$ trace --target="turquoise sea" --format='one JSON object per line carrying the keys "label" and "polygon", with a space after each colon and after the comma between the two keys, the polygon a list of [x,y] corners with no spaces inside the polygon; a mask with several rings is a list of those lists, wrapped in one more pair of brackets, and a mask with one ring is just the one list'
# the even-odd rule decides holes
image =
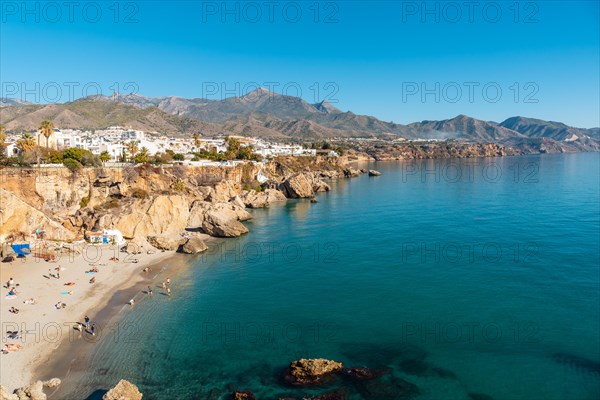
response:
{"label": "turquoise sea", "polygon": [[[259,399],[307,396],[345,386],[350,399],[403,399],[392,393],[397,377],[416,385],[420,393],[414,399],[593,400],[600,399],[600,157],[598,153],[478,159],[375,163],[359,167],[381,170],[382,177],[365,176],[332,182],[332,191],[319,195],[317,205],[303,199],[252,212],[255,218],[248,223],[250,233],[200,257],[176,257],[172,262],[191,264],[173,275],[173,297],[160,295],[163,276],[156,277],[154,296],[141,296],[136,306],[124,311],[115,329],[107,330],[61,398],[94,399],[124,377],[139,386],[146,399],[226,399],[235,389],[252,390]],[[342,380],[322,389],[293,389],[282,383],[281,372],[291,360],[318,357],[333,359],[355,367],[390,368],[377,395]]]}

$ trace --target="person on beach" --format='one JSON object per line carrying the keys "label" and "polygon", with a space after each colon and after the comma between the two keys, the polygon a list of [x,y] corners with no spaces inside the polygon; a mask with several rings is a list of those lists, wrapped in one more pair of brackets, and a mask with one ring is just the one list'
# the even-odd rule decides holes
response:
{"label": "person on beach", "polygon": [[51,278],[53,277],[53,275],[50,268],[49,270],[48,268],[48,277]]}
{"label": "person on beach", "polygon": [[18,292],[15,287],[12,287],[8,294],[11,296],[17,295],[18,293]]}
{"label": "person on beach", "polygon": [[135,303],[134,299],[131,299],[129,302],[129,304],[133,306]]}
{"label": "person on beach", "polygon": [[170,285],[171,282],[170,278],[167,278],[166,283],[168,285]]}
{"label": "person on beach", "polygon": [[19,310],[14,307],[12,307],[9,309],[9,313],[10,312],[14,314],[18,314],[19,312]]}
{"label": "person on beach", "polygon": [[167,284],[166,286],[166,282],[162,282],[162,286],[163,290],[166,290]]}
{"label": "person on beach", "polygon": [[149,285],[148,288],[148,294],[151,295],[153,294],[153,291],[151,287]]}
{"label": "person on beach", "polygon": [[11,277],[7,283],[7,287],[6,285],[7,289],[9,287],[11,287],[15,285],[15,283],[12,277]]}
{"label": "person on beach", "polygon": [[95,324],[92,324],[90,330],[90,331],[93,337],[94,335],[95,337]]}
{"label": "person on beach", "polygon": [[86,315],[84,318],[84,324],[86,328],[89,328],[90,324],[90,318]]}
{"label": "person on beach", "polygon": [[95,277],[94,277],[90,279],[89,282],[91,284],[95,283],[96,280]]}
{"label": "person on beach", "polygon": [[83,327],[81,323],[77,322],[76,327],[76,329],[80,332],[84,331],[83,330]]}
{"label": "person on beach", "polygon": [[61,269],[60,264],[56,269],[56,278],[59,279],[60,279],[60,271]]}
{"label": "person on beach", "polygon": [[171,289],[169,288],[167,288],[167,296],[169,296],[170,298],[171,294]]}

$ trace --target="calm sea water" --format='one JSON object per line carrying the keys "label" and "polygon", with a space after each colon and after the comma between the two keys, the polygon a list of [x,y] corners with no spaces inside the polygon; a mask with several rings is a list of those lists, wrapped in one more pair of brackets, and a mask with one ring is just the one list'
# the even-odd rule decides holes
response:
{"label": "calm sea water", "polygon": [[[290,389],[281,382],[281,371],[290,361],[304,357],[323,357],[344,362],[347,366],[390,367],[394,376],[418,385],[421,399],[469,399],[469,393],[485,394],[494,399],[600,399],[600,256],[599,153],[468,160],[445,160],[370,164],[384,174],[379,178],[365,176],[332,182],[332,191],[318,196],[318,205],[301,200],[253,212],[249,235],[226,241],[226,247],[190,261],[192,265],[174,278],[172,298],[161,295],[157,286],[154,296],[143,298],[119,321],[120,331],[108,333],[96,349],[68,397],[81,399],[124,378],[138,384],[146,399],[222,399],[236,389],[250,389],[261,399],[275,399],[285,394],[296,397],[326,391]],[[355,387],[349,386],[350,399],[363,399]]]}

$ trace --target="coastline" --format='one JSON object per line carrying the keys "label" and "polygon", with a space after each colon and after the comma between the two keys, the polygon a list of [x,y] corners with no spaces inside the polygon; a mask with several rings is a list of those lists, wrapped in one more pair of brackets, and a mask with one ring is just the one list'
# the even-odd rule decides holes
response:
{"label": "coastline", "polygon": [[[1,382],[11,393],[14,389],[28,385],[39,378],[44,367],[61,352],[63,346],[77,340],[77,335],[82,336],[74,327],[77,322],[83,322],[83,317],[88,314],[95,324],[95,312],[102,314],[102,310],[110,304],[111,294],[134,287],[146,279],[142,270],[147,266],[158,266],[173,256],[174,252],[157,252],[153,254],[140,254],[134,257],[140,260],[136,263],[130,261],[129,257],[121,256],[118,262],[108,260],[114,255],[114,249],[98,248],[99,254],[92,264],[81,254],[54,262],[45,262],[32,256],[9,263],[0,263],[0,273],[3,287],[11,277],[17,284],[18,295],[16,299],[9,299],[3,295],[0,299],[0,313],[2,317],[2,345],[9,343],[18,344],[23,347],[16,353],[2,354],[0,358]],[[61,266],[60,279],[47,277],[49,268],[53,273],[57,266]],[[20,331],[20,339],[8,339],[7,331]],[[54,308],[58,300],[64,302],[67,307],[60,309]],[[84,273],[95,265],[100,272],[92,274]],[[37,299],[37,304],[23,304],[24,301],[31,298]],[[8,313],[10,306],[19,309],[19,314]],[[93,285],[88,282],[93,277],[97,279]],[[68,282],[76,283],[71,286],[64,286]],[[2,292],[9,292],[5,287]]]}
{"label": "coastline", "polygon": [[[111,250],[104,252],[96,264],[107,264],[99,267],[96,284],[91,285],[87,282],[92,275],[83,273],[91,265],[81,254],[62,264],[66,269],[59,280],[45,278],[48,268],[54,268],[62,262],[48,263],[29,256],[26,261],[16,260],[13,265],[0,264],[1,279],[4,284],[12,276],[20,285],[21,293],[16,300],[8,300],[3,296],[0,300],[3,325],[3,344],[7,343],[5,324],[15,321],[20,325],[18,330],[31,330],[30,325],[40,324],[30,333],[26,334],[22,341],[9,341],[13,343],[21,343],[24,347],[16,354],[10,353],[2,356],[0,367],[3,371],[1,384],[11,390],[31,384],[34,380],[58,377],[63,379],[77,373],[77,366],[85,364],[86,357],[93,349],[94,342],[87,333],[82,335],[73,329],[75,322],[82,321],[84,315],[89,315],[100,328],[111,326],[119,317],[120,310],[126,310],[128,300],[148,285],[160,270],[160,265],[180,257],[193,261],[193,256],[179,255],[173,251],[157,252],[153,254],[141,254],[133,257],[140,259],[137,264],[126,262],[128,256],[116,263],[107,260],[115,253]],[[348,165],[356,166],[375,165],[383,161],[409,162],[418,160],[379,160],[357,159],[348,161]],[[74,295],[62,295],[58,292],[71,289],[62,285],[69,280],[75,282]],[[49,398],[67,389],[70,383],[66,382],[50,393]],[[47,340],[46,336],[52,336],[57,325],[60,329],[60,340]],[[58,300],[66,301],[68,307],[57,311],[53,305]],[[38,305],[25,305],[22,301],[31,297],[38,298]],[[211,238],[206,243],[211,247],[227,239]],[[6,311],[13,305],[22,311],[16,316]],[[153,271],[148,275],[140,271],[148,265]],[[341,175],[331,180],[346,180]],[[503,158],[508,156],[496,156],[479,158]],[[43,306],[46,313],[37,312]],[[448,160],[453,158],[442,158],[436,160]],[[156,295],[161,290],[155,288]],[[25,329],[20,328],[24,322]],[[191,263],[185,263],[187,268]]]}

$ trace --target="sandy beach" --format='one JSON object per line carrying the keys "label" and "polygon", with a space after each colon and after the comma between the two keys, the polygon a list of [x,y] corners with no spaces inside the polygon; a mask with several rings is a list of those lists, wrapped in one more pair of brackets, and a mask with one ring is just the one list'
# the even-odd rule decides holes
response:
{"label": "sandy beach", "polygon": [[[80,253],[63,253],[58,261],[48,262],[30,255],[25,258],[17,259],[11,263],[0,263],[0,278],[2,286],[2,294],[0,298],[0,315],[2,323],[2,348],[7,344],[21,347],[18,351],[0,355],[1,384],[11,390],[29,384],[38,377],[32,375],[38,366],[46,363],[54,350],[77,334],[82,335],[73,328],[88,315],[93,324],[95,320],[93,313],[105,306],[116,291],[132,286],[157,273],[161,263],[175,253],[158,251],[153,254],[130,255],[116,252],[114,247],[106,246],[88,246],[79,248]],[[6,296],[11,288],[6,286],[11,277],[17,290],[17,298]],[[19,338],[9,338],[8,332],[19,332]],[[151,272],[142,272],[146,266],[151,266]],[[13,307],[20,311],[16,314],[8,311]],[[35,304],[24,303],[30,299],[35,299]],[[59,301],[67,306],[56,308]],[[98,272],[90,273],[93,268],[97,268]],[[90,283],[91,278],[95,278],[95,283]],[[56,268],[60,268],[58,279]]]}

